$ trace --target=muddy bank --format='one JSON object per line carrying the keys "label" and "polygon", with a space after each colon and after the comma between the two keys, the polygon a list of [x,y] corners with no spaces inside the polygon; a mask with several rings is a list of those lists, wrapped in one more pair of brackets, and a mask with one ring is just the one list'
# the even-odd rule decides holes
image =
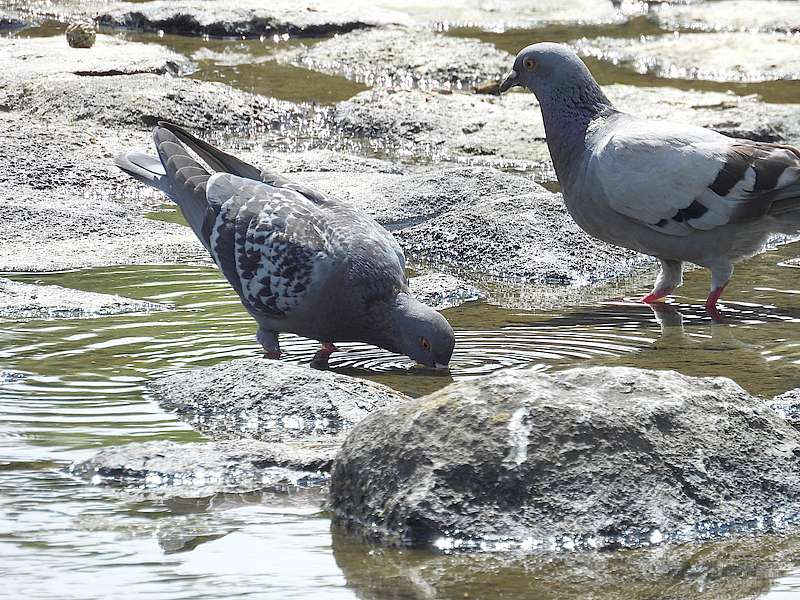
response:
{"label": "muddy bank", "polygon": [[250,439],[240,439],[231,441],[180,443],[165,441],[134,443],[102,450],[91,458],[71,465],[70,472],[95,484],[123,488],[129,492],[144,492],[170,497],[205,497],[226,493],[245,493],[269,491],[287,491],[291,489],[325,486],[335,447],[317,443],[272,444]]}
{"label": "muddy bank", "polygon": [[79,291],[52,285],[40,285],[14,282],[0,277],[0,319],[7,320],[53,319],[62,318],[85,318],[130,313],[144,313],[169,309],[165,305],[113,295]]}
{"label": "muddy bank", "polygon": [[457,383],[431,395],[370,415],[351,432],[337,458],[331,479],[331,506],[336,520],[362,534],[400,544],[447,549],[510,550],[539,551],[629,547],[719,537],[735,532],[778,530],[796,522],[800,504],[798,461],[800,454],[800,434],[773,411],[726,378],[690,378],[670,371],[649,371],[626,368],[595,367],[567,370],[550,375],[529,371],[505,371],[489,377]]}
{"label": "muddy bank", "polygon": [[236,360],[211,367],[176,373],[154,381],[149,386],[155,398],[162,407],[175,413],[202,433],[220,439],[247,437],[272,442],[302,439],[334,439],[374,410],[406,400],[406,396],[377,383],[262,358]]}

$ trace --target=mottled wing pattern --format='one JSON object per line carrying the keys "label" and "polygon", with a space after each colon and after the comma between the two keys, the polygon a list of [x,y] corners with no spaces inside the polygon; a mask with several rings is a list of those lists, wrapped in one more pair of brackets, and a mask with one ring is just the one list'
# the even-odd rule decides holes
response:
{"label": "mottled wing pattern", "polygon": [[683,236],[698,230],[710,230],[727,224],[754,221],[767,215],[776,201],[793,198],[800,200],[800,151],[789,146],[733,139],[706,129],[668,123],[633,121],[615,129],[594,151],[589,164],[590,181],[599,183],[613,209],[662,233]]}
{"label": "mottled wing pattern", "polygon": [[330,230],[324,216],[314,204],[303,196],[291,190],[272,187],[263,183],[225,173],[217,173],[209,179],[206,194],[214,212],[213,222],[207,222],[209,245],[213,259],[251,312],[278,319],[284,318],[302,303],[311,288],[322,284],[334,261]]}

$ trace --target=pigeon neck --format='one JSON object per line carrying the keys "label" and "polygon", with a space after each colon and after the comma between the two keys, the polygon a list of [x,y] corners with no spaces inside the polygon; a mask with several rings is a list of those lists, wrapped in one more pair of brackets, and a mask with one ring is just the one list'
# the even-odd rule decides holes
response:
{"label": "pigeon neck", "polygon": [[566,181],[571,170],[584,154],[587,129],[593,121],[613,111],[613,106],[597,84],[593,80],[589,85],[568,89],[556,90],[539,98],[544,123],[547,142],[555,169],[560,182]]}

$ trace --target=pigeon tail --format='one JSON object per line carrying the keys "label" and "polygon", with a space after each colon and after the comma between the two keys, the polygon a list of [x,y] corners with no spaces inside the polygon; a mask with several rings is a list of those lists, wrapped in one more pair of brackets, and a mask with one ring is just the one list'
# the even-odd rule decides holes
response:
{"label": "pigeon tail", "polygon": [[128,152],[117,156],[114,160],[115,164],[122,170],[138,180],[150,186],[160,190],[168,195],[172,196],[170,183],[163,166],[159,159],[139,152]]}
{"label": "pigeon tail", "polygon": [[169,196],[179,207],[189,225],[206,248],[210,247],[209,234],[207,223],[215,217],[217,210],[209,202],[206,195],[206,187],[211,175],[203,166],[192,157],[176,136],[167,129],[158,127],[153,132],[154,140],[164,172],[170,183]]}

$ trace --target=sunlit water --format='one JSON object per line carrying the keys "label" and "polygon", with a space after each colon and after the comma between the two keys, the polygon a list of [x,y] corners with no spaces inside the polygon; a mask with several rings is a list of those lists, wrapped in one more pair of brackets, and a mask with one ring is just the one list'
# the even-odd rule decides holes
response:
{"label": "sunlit water", "polygon": [[[259,354],[252,322],[215,269],[203,266],[172,265],[97,269],[57,274],[11,276],[20,281],[35,281],[150,300],[171,305],[169,311],[84,320],[0,322],[0,597],[57,598],[322,598],[687,598],[796,597],[800,592],[800,542],[795,536],[744,538],[700,546],[688,545],[625,552],[537,557],[448,555],[370,547],[332,530],[319,495],[284,492],[178,500],[145,498],[88,484],[69,475],[68,466],[103,447],[154,439],[193,441],[203,438],[149,398],[145,383],[161,374]],[[330,360],[334,371],[372,379],[417,397],[457,380],[487,374],[501,368],[558,369],[591,364],[673,368],[688,374],[729,376],[752,393],[768,397],[800,385],[800,269],[786,263],[800,253],[796,243],[759,256],[739,268],[723,302],[728,324],[712,324],[702,309],[709,273],[693,270],[671,305],[655,309],[609,294],[606,300],[557,311],[509,310],[480,302],[445,311],[457,332],[457,347],[449,376],[415,371],[407,360],[355,343]],[[283,99],[326,105],[348,97],[365,88],[349,81],[271,62],[268,57],[286,40],[197,40],[125,33],[134,40],[164,44],[195,59],[198,69],[191,75]],[[771,101],[798,102],[796,82],[726,84],[661,80],[597,61],[591,65],[602,81],[761,93]],[[565,28],[496,34],[464,29],[449,34],[477,36],[512,52],[539,36],[562,41],[582,36],[658,34],[651,23],[638,19],[626,27]],[[326,146],[385,157],[401,157],[404,151],[337,137],[320,106],[314,139],[289,133],[284,149]],[[285,335],[285,361],[305,364],[316,350],[313,342]],[[61,34],[63,26],[28,33],[43,35]]]}

